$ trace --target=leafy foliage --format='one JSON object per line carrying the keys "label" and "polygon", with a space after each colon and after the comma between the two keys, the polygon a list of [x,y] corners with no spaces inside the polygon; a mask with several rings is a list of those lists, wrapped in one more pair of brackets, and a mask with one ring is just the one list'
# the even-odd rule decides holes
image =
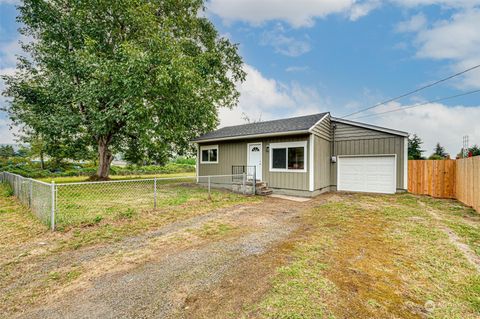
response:
{"label": "leafy foliage", "polygon": [[98,154],[98,178],[107,178],[113,154],[123,153],[133,162],[138,162],[147,157],[161,163],[171,154],[186,154],[189,149],[189,142],[192,138],[215,128],[218,123],[218,107],[233,107],[238,101],[237,82],[244,80],[245,76],[237,47],[227,39],[219,36],[212,23],[200,13],[204,8],[204,0],[154,0],[146,1],[124,0],[88,0],[84,1],[66,0],[25,0],[19,7],[19,21],[24,27],[20,30],[23,35],[35,39],[32,43],[23,45],[29,57],[19,58],[18,71],[14,76],[4,76],[7,86],[6,95],[14,98],[7,111],[14,123],[41,135],[47,154],[55,158],[90,159],[93,152]]}
{"label": "leafy foliage", "polygon": [[475,144],[474,146],[473,144],[473,146],[469,148],[469,154],[471,154],[471,156],[480,156],[480,148],[479,146]]}
{"label": "leafy foliage", "polygon": [[[95,174],[97,168],[90,164],[68,163],[63,163],[59,164],[54,161],[50,161],[45,163],[44,169],[39,162],[30,162],[29,160],[18,158],[11,158],[7,160],[0,160],[0,171],[6,171],[24,176],[25,177],[34,178],[57,177],[80,176],[90,176]],[[129,165],[125,167],[117,166],[112,166],[110,171],[111,175],[134,175],[188,173],[196,172],[194,165],[171,162],[163,166],[152,165],[146,166]]]}
{"label": "leafy foliage", "polygon": [[16,154],[14,149],[13,146],[9,145],[2,145],[4,146],[0,146],[0,157],[3,158],[7,158],[14,157]]}
{"label": "leafy foliage", "polygon": [[445,148],[438,143],[437,143],[434,149],[434,153],[428,158],[431,159],[444,159],[448,157],[449,155],[450,154],[446,153]]}
{"label": "leafy foliage", "polygon": [[414,135],[408,137],[408,158],[414,160],[423,159],[422,153],[425,151],[421,149],[421,144],[422,146],[423,142],[420,137],[418,137],[415,133]]}

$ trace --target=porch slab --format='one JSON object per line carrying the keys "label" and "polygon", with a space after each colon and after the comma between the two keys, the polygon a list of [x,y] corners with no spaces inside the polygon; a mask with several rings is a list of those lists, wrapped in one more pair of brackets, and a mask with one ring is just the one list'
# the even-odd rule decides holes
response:
{"label": "porch slab", "polygon": [[277,194],[272,194],[268,196],[271,197],[288,200],[298,202],[306,202],[311,200],[311,198],[301,197],[296,196],[292,196]]}

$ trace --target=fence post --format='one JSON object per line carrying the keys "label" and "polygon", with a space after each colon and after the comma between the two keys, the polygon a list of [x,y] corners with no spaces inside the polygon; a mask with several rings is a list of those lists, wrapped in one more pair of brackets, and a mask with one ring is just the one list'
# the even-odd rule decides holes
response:
{"label": "fence post", "polygon": [[242,175],[244,176],[242,176],[243,178],[243,193],[245,196],[246,192],[246,172],[244,171]]}
{"label": "fence post", "polygon": [[253,171],[253,195],[256,195],[256,166],[253,166],[254,170]]}
{"label": "fence post", "polygon": [[56,188],[55,190],[55,183],[52,179],[51,188],[51,230],[54,231],[55,229],[55,204],[56,206],[55,200],[56,196],[55,195]]}
{"label": "fence post", "polygon": [[29,179],[29,186],[30,184],[29,189],[29,208],[31,208],[32,203],[33,187],[33,183],[32,179]]}
{"label": "fence post", "polygon": [[157,207],[157,179],[158,178],[154,177],[154,209],[158,208]]}
{"label": "fence post", "polygon": [[208,176],[208,198],[211,199],[211,178],[212,177]]}

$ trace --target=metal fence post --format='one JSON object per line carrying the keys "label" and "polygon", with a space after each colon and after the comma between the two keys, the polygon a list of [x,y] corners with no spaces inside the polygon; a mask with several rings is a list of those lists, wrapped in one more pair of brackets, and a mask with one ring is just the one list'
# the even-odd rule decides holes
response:
{"label": "metal fence post", "polygon": [[158,208],[157,207],[157,179],[158,178],[154,177],[154,209]]}
{"label": "metal fence post", "polygon": [[243,172],[243,193],[245,196],[246,192],[246,172]]}
{"label": "metal fence post", "polygon": [[29,208],[31,208],[32,204],[33,188],[33,183],[32,179],[29,179]]}
{"label": "metal fence post", "polygon": [[211,198],[211,179],[209,175],[208,177],[208,196],[210,200]]}
{"label": "metal fence post", "polygon": [[55,192],[55,183],[52,179],[51,188],[51,230],[54,231],[55,229],[55,197],[56,199]]}
{"label": "metal fence post", "polygon": [[256,166],[253,166],[254,170],[253,171],[253,195],[256,195]]}

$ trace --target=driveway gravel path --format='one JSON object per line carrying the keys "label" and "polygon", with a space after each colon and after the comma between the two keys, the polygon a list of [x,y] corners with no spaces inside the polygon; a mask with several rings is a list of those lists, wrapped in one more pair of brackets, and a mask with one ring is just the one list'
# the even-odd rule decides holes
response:
{"label": "driveway gravel path", "polygon": [[[56,293],[44,304],[36,308],[27,310],[17,317],[22,318],[178,318],[185,307],[187,298],[191,295],[206,291],[225,280],[226,274],[231,273],[240,262],[253,256],[260,255],[282,242],[295,230],[299,227],[299,217],[303,210],[313,203],[300,203],[268,197],[261,205],[255,204],[240,205],[227,209],[222,209],[178,223],[173,223],[158,230],[138,237],[132,237],[115,244],[87,249],[76,252],[68,252],[51,260],[46,260],[39,268],[47,272],[57,267],[62,267],[67,263],[75,263],[87,269],[88,273],[74,282],[67,289]],[[194,236],[203,230],[206,225],[228,225],[233,231],[218,235]]]}

